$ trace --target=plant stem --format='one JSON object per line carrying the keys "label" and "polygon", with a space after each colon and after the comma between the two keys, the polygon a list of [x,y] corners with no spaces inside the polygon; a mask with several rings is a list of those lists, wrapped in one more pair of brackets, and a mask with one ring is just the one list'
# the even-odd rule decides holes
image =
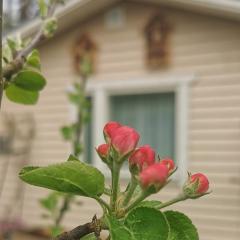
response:
{"label": "plant stem", "polygon": [[183,201],[189,198],[183,194],[182,194],[177,197],[167,202],[161,204],[156,208],[161,209],[165,207],[169,206],[178,202]]}
{"label": "plant stem", "polygon": [[[77,107],[77,115],[76,130],[74,135],[74,139],[72,145],[72,150],[73,154],[77,157],[79,157],[80,153],[79,150],[78,150],[81,139],[83,127],[83,116],[81,103],[79,103],[79,105]],[[70,195],[66,195],[65,197],[64,195],[63,203],[60,209],[59,217],[57,218],[55,222],[55,226],[59,226],[60,225],[65,214],[68,209],[68,207],[71,203],[72,197],[71,199]],[[81,89],[79,93],[80,94],[84,94],[84,98],[85,96],[85,88],[87,79],[86,77],[82,77],[81,82]],[[99,201],[100,203],[100,199],[98,199]]]}
{"label": "plant stem", "polygon": [[136,179],[132,174],[130,184],[128,190],[127,190],[125,198],[123,202],[123,206],[126,206],[129,202],[130,201],[133,194],[137,186],[137,181]]}
{"label": "plant stem", "polygon": [[111,203],[111,207],[112,211],[115,211],[116,209],[116,204],[118,196],[119,190],[119,181],[120,171],[121,165],[114,161],[113,161],[112,178],[112,190]]}
{"label": "plant stem", "polygon": [[[82,106],[81,101],[77,107],[77,116],[76,129],[74,138],[73,143],[73,152],[76,157],[78,157],[79,153],[79,152],[78,148],[81,140],[83,124],[83,117]],[[85,91],[87,79],[87,77],[83,76],[82,75],[81,84],[81,89],[79,89],[79,95],[83,94],[84,99],[85,97]]]}
{"label": "plant stem", "polygon": [[140,195],[136,198],[135,198],[131,204],[125,208],[125,212],[124,210],[125,213],[129,211],[135,207],[136,206],[142,201],[150,195],[147,191],[142,191]]}
{"label": "plant stem", "polygon": [[59,226],[64,216],[65,212],[69,209],[69,205],[71,200],[71,196],[69,195],[68,195],[64,197],[63,203],[60,209],[59,214],[55,221],[55,225],[56,227]]}
{"label": "plant stem", "polygon": [[[109,213],[111,210],[108,204],[102,199],[98,197],[93,198],[103,207],[104,206],[108,211]],[[104,208],[103,209],[104,211]]]}

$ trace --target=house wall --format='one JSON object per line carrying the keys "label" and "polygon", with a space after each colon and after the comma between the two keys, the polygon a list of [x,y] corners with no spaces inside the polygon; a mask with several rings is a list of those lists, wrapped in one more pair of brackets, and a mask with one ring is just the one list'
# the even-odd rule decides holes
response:
{"label": "house wall", "polygon": [[[189,215],[198,228],[202,240],[238,240],[240,235],[240,116],[240,32],[239,23],[174,9],[166,9],[167,16],[173,27],[170,44],[171,55],[169,68],[158,72],[181,74],[195,74],[197,80],[191,85],[189,113],[189,142],[188,146],[189,168],[190,172],[204,172],[209,176],[213,192],[208,196],[195,201],[191,200],[178,204],[175,208]],[[102,13],[91,18],[84,23],[80,23],[40,47],[43,71],[48,81],[46,89],[41,93],[41,97],[36,107],[24,107],[5,102],[4,108],[15,114],[26,112],[33,112],[36,120],[37,134],[33,144],[31,159],[31,164],[42,165],[64,161],[68,156],[70,149],[69,145],[60,138],[59,127],[69,122],[69,107],[65,92],[72,80],[77,77],[73,75],[70,51],[73,41],[80,32],[88,31],[98,46],[96,80],[102,80],[127,79],[136,78],[143,75],[152,74],[145,66],[145,44],[143,30],[148,20],[156,13],[159,6],[129,3],[122,3],[122,7],[126,13],[126,24],[122,29],[110,30],[104,26],[104,17]],[[22,216],[28,225],[46,224],[45,220],[41,218],[41,211],[39,210],[38,199],[47,194],[47,190],[26,186]],[[66,217],[64,223],[68,228],[87,221],[97,212],[100,216],[101,210],[94,205],[94,200],[82,199],[82,207],[74,205]],[[177,185],[173,184],[154,198],[165,200],[174,197],[180,189]],[[9,197],[15,177],[10,174],[8,184],[9,186],[4,195]]]}

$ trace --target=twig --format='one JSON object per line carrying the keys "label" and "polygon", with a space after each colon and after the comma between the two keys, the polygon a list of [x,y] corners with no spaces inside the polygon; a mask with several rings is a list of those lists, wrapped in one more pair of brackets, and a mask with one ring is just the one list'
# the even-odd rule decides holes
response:
{"label": "twig", "polygon": [[91,233],[95,233],[95,237],[96,236],[98,240],[100,235],[101,229],[101,223],[99,219],[97,219],[96,215],[95,215],[92,220],[92,222],[81,225],[75,228],[68,232],[65,232],[59,235],[55,238],[52,240],[78,240],[83,237]]}
{"label": "twig", "polygon": [[[81,108],[81,104],[79,102],[78,110],[77,121],[76,125],[76,129],[74,139],[72,145],[72,149],[73,153],[77,158],[79,154],[78,147],[81,140],[83,123],[83,113]],[[68,205],[69,206],[71,202],[71,197],[70,199],[68,194],[64,198],[60,211],[59,215],[55,222],[55,226],[59,226],[63,219],[65,215],[65,213],[68,209]],[[80,92],[81,90],[84,95],[85,98],[85,90],[87,79],[87,77],[83,76],[82,75],[81,87]]]}
{"label": "twig", "polygon": [[[14,74],[21,70],[26,60],[27,55],[41,42],[47,38],[44,34],[44,30],[42,26],[40,29],[35,35],[29,44],[23,49],[19,52],[15,58],[2,69],[2,66],[0,69],[1,69],[0,74],[1,72],[0,92],[0,107],[1,105],[1,101],[4,88],[4,80],[8,81],[11,77]],[[55,2],[49,6],[49,9],[47,18],[49,18],[53,17],[57,4],[57,2]],[[1,9],[2,7],[2,0],[0,0],[1,2]],[[2,16],[1,18],[1,27],[2,25]],[[2,54],[2,46],[1,48],[1,56]],[[1,17],[2,15],[2,10],[1,12]],[[2,29],[0,32],[2,33]],[[2,60],[2,55],[1,58]]]}
{"label": "twig", "polygon": [[[76,129],[73,144],[73,151],[75,156],[78,156],[78,148],[82,135],[83,119],[83,115],[81,103],[79,103],[78,109],[78,113],[77,118]],[[79,94],[83,94],[84,95],[83,97],[85,98],[85,91],[87,79],[87,77],[83,76],[82,75],[81,88],[79,90]]]}
{"label": "twig", "polygon": [[64,197],[64,200],[62,205],[60,209],[60,211],[58,217],[57,217],[55,222],[55,226],[59,226],[59,225],[61,222],[63,218],[66,211],[68,210],[70,202],[71,197],[68,195]]}

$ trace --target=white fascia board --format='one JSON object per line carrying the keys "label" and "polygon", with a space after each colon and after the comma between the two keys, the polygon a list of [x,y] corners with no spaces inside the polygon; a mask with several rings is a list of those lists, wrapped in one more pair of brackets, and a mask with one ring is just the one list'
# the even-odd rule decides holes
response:
{"label": "white fascia board", "polygon": [[239,20],[240,20],[240,3],[239,1],[229,0],[133,0],[131,1],[138,2],[152,3],[161,4],[167,6],[178,7],[176,8],[183,9],[192,10],[196,12],[203,13],[204,13],[215,16],[226,17],[230,19]]}

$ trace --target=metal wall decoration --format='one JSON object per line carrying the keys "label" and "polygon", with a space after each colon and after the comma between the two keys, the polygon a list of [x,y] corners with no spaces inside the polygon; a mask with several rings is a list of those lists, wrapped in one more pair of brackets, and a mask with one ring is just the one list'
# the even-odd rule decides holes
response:
{"label": "metal wall decoration", "polygon": [[147,66],[154,69],[168,66],[169,62],[169,48],[170,34],[171,28],[164,14],[162,13],[158,13],[152,17],[148,23],[145,28],[145,33],[147,52]]}
{"label": "metal wall decoration", "polygon": [[96,45],[89,35],[85,33],[82,33],[76,40],[73,46],[73,59],[74,69],[76,73],[82,75],[83,73],[84,72],[89,71],[89,75],[90,74],[94,73],[95,69],[95,62],[96,52],[97,48]]}

